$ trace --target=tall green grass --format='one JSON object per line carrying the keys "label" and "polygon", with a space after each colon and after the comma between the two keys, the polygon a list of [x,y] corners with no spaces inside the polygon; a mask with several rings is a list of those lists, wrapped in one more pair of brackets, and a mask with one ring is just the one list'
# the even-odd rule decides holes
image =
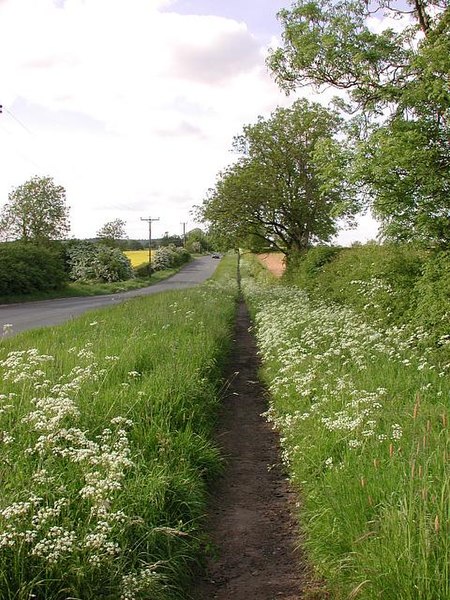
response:
{"label": "tall green grass", "polygon": [[283,456],[293,482],[302,497],[300,518],[312,562],[326,582],[333,599],[356,598],[363,600],[445,600],[450,598],[450,524],[448,399],[450,394],[448,339],[441,337],[441,345],[437,351],[433,336],[406,326],[373,326],[351,308],[312,300],[297,287],[263,285],[243,273],[243,289],[251,308],[263,364],[263,376],[271,392],[271,402],[267,417],[281,433]]}
{"label": "tall green grass", "polygon": [[91,312],[60,327],[34,331],[3,340],[0,349],[1,392],[0,399],[0,446],[2,451],[0,501],[0,598],[5,600],[52,599],[160,599],[185,598],[183,589],[203,545],[202,522],[207,481],[222,467],[219,455],[211,440],[217,408],[222,365],[229,348],[237,292],[235,258],[224,259],[214,280],[197,288],[131,300],[112,309]]}

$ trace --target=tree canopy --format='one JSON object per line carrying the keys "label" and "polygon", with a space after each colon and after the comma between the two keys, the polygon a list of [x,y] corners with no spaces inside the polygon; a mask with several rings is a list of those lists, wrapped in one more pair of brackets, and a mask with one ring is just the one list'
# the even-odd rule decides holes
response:
{"label": "tree canopy", "polygon": [[[402,2],[379,0],[368,3],[363,0],[297,0],[290,9],[281,11],[279,17],[283,26],[283,47],[273,51],[267,61],[278,83],[287,91],[299,86],[312,84],[319,88],[330,86],[348,92],[347,100],[340,102],[340,107],[353,114],[363,114],[370,124],[357,146],[359,150],[355,173],[365,190],[374,212],[381,220],[384,237],[400,240],[419,240],[432,245],[448,245],[450,241],[450,123],[450,8],[447,0],[409,0]],[[398,31],[390,28],[379,31],[370,28],[369,18],[382,14],[398,19],[408,15],[408,22]]]}
{"label": "tree canopy", "polygon": [[[273,50],[268,59],[268,64],[281,87],[288,91],[309,84],[319,87],[330,86],[348,91],[351,99],[360,108],[368,110],[378,110],[387,106],[405,106],[411,90],[417,87],[418,80],[424,82],[431,74],[434,85],[433,99],[448,102],[448,43],[449,10],[447,0],[408,0],[401,2],[378,0],[369,3],[364,0],[296,0],[291,8],[280,11],[278,15],[283,27],[283,47]],[[389,28],[376,32],[369,27],[368,16],[388,16],[398,19],[407,14],[411,17],[399,31]],[[444,76],[441,82],[436,81],[437,71]]]}
{"label": "tree canopy", "polygon": [[8,200],[2,209],[0,219],[0,231],[3,239],[19,239],[26,242],[44,243],[49,241],[62,239],[66,237],[70,228],[68,215],[69,209],[66,204],[66,193],[64,187],[55,184],[51,177],[40,177],[36,176],[14,189],[9,195]]}
{"label": "tree canopy", "polygon": [[310,103],[305,100],[298,100],[289,108],[279,108],[267,119],[260,117],[257,123],[244,127],[243,132],[234,138],[233,148],[241,155],[238,161],[219,175],[217,182],[199,209],[199,215],[202,220],[210,223],[210,231],[214,239],[222,242],[222,246],[254,245],[256,239],[287,253],[292,249],[304,249],[315,241],[327,242],[336,233],[339,219],[350,220],[357,207],[354,190],[345,177],[349,156],[343,140],[337,137],[340,121],[337,114],[315,103]]}

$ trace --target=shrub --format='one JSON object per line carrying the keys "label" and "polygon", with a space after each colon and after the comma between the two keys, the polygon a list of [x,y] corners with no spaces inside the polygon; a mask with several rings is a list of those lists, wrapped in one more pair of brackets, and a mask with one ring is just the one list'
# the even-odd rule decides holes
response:
{"label": "shrub", "polygon": [[66,246],[67,261],[69,268],[69,275],[72,280],[84,282],[89,281],[111,282],[127,280],[134,277],[133,269],[130,261],[119,248],[112,248],[102,244],[95,244],[91,242],[82,241]]}
{"label": "shrub", "polygon": [[407,245],[387,245],[383,246],[368,244],[364,246],[349,248],[313,248],[305,254],[292,260],[287,273],[287,280],[307,290],[311,296],[317,299],[326,299],[344,305],[348,305],[372,319],[381,319],[387,323],[402,322],[407,316],[409,310],[416,302],[416,283],[420,277],[426,256],[423,251]]}
{"label": "shrub", "polygon": [[190,260],[190,254],[183,248],[176,247],[172,245],[161,247],[157,249],[152,260],[152,264],[155,271],[178,267]]}
{"label": "shrub", "polygon": [[133,270],[135,277],[140,278],[145,278],[149,276],[153,272],[153,268],[149,267],[149,263],[143,263],[134,267],[133,266]]}
{"label": "shrub", "polygon": [[424,265],[423,274],[416,284],[417,303],[411,311],[412,320],[415,325],[425,328],[435,343],[442,345],[449,339],[450,305],[450,251],[442,251],[431,255]]}
{"label": "shrub", "polygon": [[7,296],[18,294],[25,294],[62,288],[66,280],[63,263],[60,253],[54,248],[41,246],[30,243],[16,242],[7,242],[0,244],[0,295]]}
{"label": "shrub", "polygon": [[298,285],[307,289],[316,285],[315,280],[318,275],[324,266],[338,256],[343,248],[328,246],[317,246],[305,252],[294,254],[288,257],[285,280],[294,282]]}

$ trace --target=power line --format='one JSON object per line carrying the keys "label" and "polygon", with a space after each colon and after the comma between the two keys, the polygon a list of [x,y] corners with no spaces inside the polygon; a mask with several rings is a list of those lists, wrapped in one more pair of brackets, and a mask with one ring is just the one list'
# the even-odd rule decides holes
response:
{"label": "power line", "polygon": [[[12,113],[9,109],[5,107],[4,109],[5,113],[6,113],[14,119],[29,135],[34,136],[34,133]],[[2,112],[0,109],[0,113]]]}
{"label": "power line", "polygon": [[[23,123],[7,108],[4,105],[0,104],[0,114],[7,114],[19,124],[30,136],[35,137],[35,134]],[[22,152],[16,145],[9,142],[19,156],[26,161],[30,163],[36,168],[43,171],[42,165],[38,164],[35,160],[31,158]],[[5,131],[8,135],[12,135],[11,132],[2,127],[3,131]]]}
{"label": "power line", "polygon": [[[24,160],[30,163],[36,168],[41,171],[44,171],[43,167],[21,151],[16,145],[10,142],[8,142],[10,148],[13,148],[17,154],[19,156]],[[1,125],[0,128],[4,131],[9,135],[11,135],[11,133],[3,127]]]}
{"label": "power line", "polygon": [[25,130],[29,135],[33,136],[35,135],[33,131],[32,131],[20,120],[8,109],[6,108],[5,110],[7,114],[8,114]]}

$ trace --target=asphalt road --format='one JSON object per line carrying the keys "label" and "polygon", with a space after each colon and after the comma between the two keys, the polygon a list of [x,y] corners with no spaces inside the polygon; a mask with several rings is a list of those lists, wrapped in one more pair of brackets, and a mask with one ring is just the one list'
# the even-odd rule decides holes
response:
{"label": "asphalt road", "polygon": [[208,256],[196,259],[189,263],[173,276],[149,287],[115,294],[89,297],[78,297],[12,304],[0,305],[0,338],[4,330],[4,325],[8,324],[13,325],[6,335],[9,337],[14,334],[23,331],[36,328],[60,324],[89,310],[115,305],[132,297],[148,295],[173,290],[191,287],[202,283],[214,273],[219,261]]}

